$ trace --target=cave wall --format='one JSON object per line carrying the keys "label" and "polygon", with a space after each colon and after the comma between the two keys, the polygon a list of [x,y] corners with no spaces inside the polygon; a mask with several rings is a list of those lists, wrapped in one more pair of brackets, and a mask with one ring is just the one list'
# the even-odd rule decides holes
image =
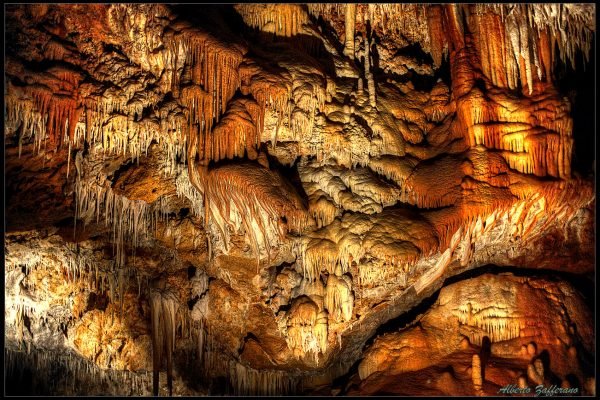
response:
{"label": "cave wall", "polygon": [[7,354],[16,370],[47,370],[57,362],[75,377],[49,388],[50,377],[38,374],[32,393],[174,393],[293,394],[329,385],[362,359],[365,344],[384,323],[406,312],[437,291],[447,278],[487,265],[558,271],[588,276],[594,275],[595,209],[594,171],[573,169],[574,148],[594,142],[591,125],[574,121],[572,98],[564,95],[565,77],[558,72],[589,65],[595,33],[593,4],[532,5],[270,4],[208,6],[17,4],[7,6],[5,77],[5,301]]}

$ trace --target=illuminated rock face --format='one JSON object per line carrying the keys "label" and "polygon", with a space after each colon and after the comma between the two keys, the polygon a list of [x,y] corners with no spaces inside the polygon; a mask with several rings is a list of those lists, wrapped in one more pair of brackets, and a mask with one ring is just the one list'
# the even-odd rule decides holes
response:
{"label": "illuminated rock face", "polygon": [[[581,370],[580,361],[571,354],[577,347],[594,353],[591,317],[583,298],[567,282],[552,282],[539,278],[516,277],[511,274],[490,275],[486,274],[444,287],[430,310],[405,329],[379,337],[367,351],[358,368],[361,381],[354,394],[392,393],[405,395],[438,390],[446,395],[486,393],[490,395],[498,393],[499,388],[512,384],[517,385],[519,376],[527,377],[530,387],[546,383],[549,387],[550,375],[561,380],[572,374],[582,383],[590,378]],[[448,378],[438,373],[434,380],[427,378],[443,365],[451,365],[452,374]],[[422,379],[412,379],[412,388],[400,383],[413,377],[418,370]]]}
{"label": "illuminated rock face", "polygon": [[[65,372],[61,381],[40,372],[35,393],[113,394],[278,394],[317,390],[345,373],[361,358],[364,345],[386,321],[406,313],[441,287],[445,279],[488,264],[586,274],[594,271],[594,194],[592,178],[572,169],[575,139],[574,103],[560,90],[560,70],[567,62],[581,73],[577,58],[587,62],[595,28],[592,5],[452,5],[355,4],[178,6],[142,5],[11,5],[7,10],[5,118],[7,215],[5,290],[8,340],[12,371],[47,369],[55,361]],[[486,357],[470,354],[490,339],[493,350],[506,357],[505,343],[532,336],[538,346],[573,337],[555,329],[570,329],[567,322],[523,324],[531,309],[521,295],[551,314],[571,300],[562,284],[549,284],[537,292],[517,278],[490,278],[484,298],[477,280],[445,287],[439,296],[454,308],[435,307],[427,314],[432,327],[446,317],[453,325],[432,346],[430,333],[413,328],[390,340],[389,348],[404,340],[410,349],[423,351],[402,374],[432,367],[467,337],[468,345],[456,360],[469,359],[468,389],[443,373],[439,381],[449,395],[487,390]],[[587,382],[585,361],[595,332],[578,323],[577,338],[585,346],[555,352],[582,382]],[[381,364],[376,345],[367,352],[359,370],[365,394],[385,384],[385,373],[372,385]],[[530,361],[514,384],[547,379],[549,373]],[[539,294],[556,299],[546,304]]]}

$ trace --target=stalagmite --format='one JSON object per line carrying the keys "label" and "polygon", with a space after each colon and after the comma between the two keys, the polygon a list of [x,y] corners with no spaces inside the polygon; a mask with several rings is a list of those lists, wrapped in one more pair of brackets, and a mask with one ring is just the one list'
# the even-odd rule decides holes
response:
{"label": "stalagmite", "polygon": [[543,365],[540,359],[537,359],[536,361],[529,364],[527,368],[527,374],[528,380],[537,385],[544,383],[544,372]]}
{"label": "stalagmite", "polygon": [[527,352],[530,356],[534,356],[537,352],[537,349],[535,343],[531,342],[527,344]]}
{"label": "stalagmite", "polygon": [[481,391],[483,383],[482,372],[482,367],[480,358],[478,354],[474,354],[472,358],[472,366],[471,370],[472,376],[472,380],[475,391]]}
{"label": "stalagmite", "polygon": [[517,383],[518,388],[523,389],[527,388],[528,387],[527,383],[527,379],[525,376],[521,375],[518,379],[518,385]]}

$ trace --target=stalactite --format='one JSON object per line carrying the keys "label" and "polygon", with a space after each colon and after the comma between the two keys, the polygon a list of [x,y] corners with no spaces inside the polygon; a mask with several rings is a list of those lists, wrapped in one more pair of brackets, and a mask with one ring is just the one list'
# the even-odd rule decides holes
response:
{"label": "stalactite", "polygon": [[[291,101],[292,91],[292,87],[286,83],[284,77],[268,72],[258,65],[246,59],[240,66],[241,90],[243,94],[251,94],[256,101],[259,113],[258,115],[253,115],[253,119],[257,127],[259,137],[263,132],[264,118],[265,110],[269,109],[275,112],[278,116],[278,125],[281,123],[285,116],[290,114],[292,105]],[[273,146],[276,146],[277,136],[277,129],[275,129],[271,141]]]}
{"label": "stalactite", "polygon": [[[165,204],[159,201],[157,209],[140,200],[130,200],[123,196],[116,195],[107,184],[101,185],[95,183],[78,180],[75,184],[76,211],[75,218],[90,221],[95,215],[97,224],[100,220],[100,215],[104,214],[104,225],[112,227],[112,240],[115,245],[116,252],[115,259],[117,266],[123,266],[126,260],[125,247],[125,242],[130,240],[134,250],[141,241],[149,238],[152,230],[156,225],[156,221],[161,214],[161,205]],[[166,216],[162,212],[163,220]]]}
{"label": "stalactite", "polygon": [[442,60],[448,53],[448,45],[447,40],[444,34],[443,17],[443,11],[441,6],[431,5],[427,8],[427,17],[431,47],[431,51],[430,51],[435,66],[439,66],[442,64]]}
{"label": "stalactite", "polygon": [[330,224],[336,217],[340,215],[340,211],[338,207],[326,197],[328,197],[324,192],[320,191],[322,194],[316,193],[309,197],[309,210],[313,217],[317,223],[317,229]]}
{"label": "stalactite", "polygon": [[[518,73],[525,88],[531,93],[533,87],[534,75],[540,81],[544,78],[549,81],[553,59],[554,45],[547,40],[548,35],[556,41],[561,61],[565,63],[569,61],[574,68],[575,49],[579,49],[588,58],[593,24],[585,10],[565,4],[523,4],[514,6],[502,5],[475,5],[476,14],[484,18],[502,19],[502,24],[494,30],[506,38],[503,52],[498,48],[496,60],[503,60],[506,64],[505,69],[508,80],[508,86],[512,89],[516,88]],[[494,35],[481,35],[481,40],[495,41],[499,37]],[[569,38],[562,33],[566,30],[570,31]],[[503,45],[501,40],[497,45]],[[512,54],[506,53],[512,49]]]}
{"label": "stalactite", "polygon": [[172,396],[173,384],[172,359],[172,355],[175,349],[176,316],[178,309],[178,301],[174,293],[163,289],[152,289],[149,300],[151,311],[152,340],[153,348],[153,394],[157,397],[159,386],[159,372],[163,358],[163,353],[166,358],[167,366],[167,383],[169,391],[169,395]]}
{"label": "stalactite", "polygon": [[5,128],[5,136],[11,136],[16,133],[20,126],[20,134],[18,139],[19,147],[19,158],[21,154],[22,145],[24,141],[33,139],[34,149],[37,148],[38,152],[41,151],[41,144],[46,136],[46,125],[44,115],[39,112],[33,102],[18,98],[18,97],[7,95],[5,98],[6,105]]}
{"label": "stalactite", "polygon": [[568,116],[569,104],[560,99],[553,89],[547,89],[545,93],[516,101],[498,93],[493,95],[496,100],[492,102],[484,100],[483,94],[477,90],[473,90],[458,101],[458,110],[459,124],[467,142],[471,146],[483,145],[487,148],[503,150],[502,155],[509,167],[523,173],[541,176],[548,175],[565,178],[569,178],[572,149],[572,119]]}
{"label": "stalactite", "polygon": [[349,321],[352,317],[352,311],[354,303],[354,295],[351,290],[352,282],[348,275],[343,275],[340,279],[334,275],[329,275],[327,283],[326,293],[324,303],[325,307],[329,312],[330,316],[337,321]]}
{"label": "stalactite", "polygon": [[256,159],[257,156],[256,151],[260,142],[260,135],[261,129],[259,125],[262,112],[257,105],[248,101],[241,100],[231,102],[227,112],[221,120],[218,125],[214,127],[210,135],[205,139],[204,143],[213,142],[205,147],[210,151],[205,153],[203,158],[216,161],[227,158],[242,157],[247,154],[249,159]]}
{"label": "stalactite", "polygon": [[[405,185],[406,180],[412,172],[417,163],[417,161],[407,157],[402,158],[391,156],[380,156],[382,157],[372,158],[369,161],[369,168],[378,173],[393,181],[402,189]],[[407,198],[407,195],[402,197]]]}
{"label": "stalactite", "polygon": [[318,352],[324,353],[326,349],[327,343],[326,337],[327,333],[327,314],[319,311],[318,306],[306,295],[295,298],[290,309],[287,314],[287,319],[286,340],[289,348],[293,350],[294,354],[298,358],[303,358],[311,354],[318,365]]}
{"label": "stalactite", "polygon": [[[367,20],[370,24],[372,29],[377,31],[378,35],[393,35],[399,32],[411,41],[411,43],[418,42],[426,52],[431,53],[432,41],[430,34],[430,25],[434,30],[436,21],[428,17],[427,10],[428,6],[417,4],[356,4],[354,18],[356,31],[366,32]],[[345,19],[348,9],[345,4],[307,4],[309,12],[317,17],[322,16],[326,21],[334,18]]]}
{"label": "stalactite", "polygon": [[264,396],[270,396],[289,395],[294,393],[297,383],[289,374],[284,371],[270,370],[257,370],[246,366],[236,361],[230,361],[229,374],[236,395],[245,396],[259,395]]}
{"label": "stalactite", "polygon": [[194,215],[201,218],[204,214],[203,205],[203,194],[194,186],[190,182],[187,170],[183,169],[175,181],[177,194],[181,198],[186,198],[192,205],[191,209]]}
{"label": "stalactite", "polygon": [[[229,165],[221,167],[202,173],[200,169],[192,171],[191,175],[197,179],[191,182],[204,193],[206,221],[217,226],[226,244],[228,240],[226,225],[232,226],[236,232],[242,226],[246,233],[250,235],[253,252],[259,261],[262,253],[270,258],[271,246],[281,242],[288,232],[302,232],[309,226],[313,224],[300,199],[293,189],[283,181],[279,175],[267,169],[250,164],[242,165]],[[239,215],[239,218],[232,218],[232,215]],[[285,216],[285,223],[281,218]]]}
{"label": "stalactite", "polygon": [[31,94],[36,108],[43,116],[47,115],[46,128],[46,132],[48,136],[48,145],[51,150],[61,146],[65,133],[72,141],[77,121],[78,122],[81,109],[79,108],[76,100],[69,96],[50,93],[44,89],[32,89]]}
{"label": "stalactite", "polygon": [[345,42],[343,51],[344,55],[353,59],[355,58],[355,31],[356,9],[356,4],[350,3],[345,5],[345,16],[344,20],[345,24]]}
{"label": "stalactite", "polygon": [[34,147],[39,153],[42,149],[42,144],[47,137],[49,150],[63,143],[72,148],[79,149],[86,143],[92,147],[99,143],[106,154],[129,155],[136,160],[143,154],[147,155],[150,144],[157,140],[168,153],[170,164],[174,165],[177,158],[184,154],[183,150],[184,142],[182,124],[170,114],[161,114],[161,125],[158,129],[156,124],[147,118],[139,122],[132,120],[131,116],[109,114],[120,109],[124,106],[115,106],[113,101],[84,101],[84,106],[79,106],[75,100],[64,96],[50,95],[44,90],[32,90],[33,102],[11,96],[7,97],[8,124],[6,128],[24,121],[19,143],[30,138],[34,138]]}
{"label": "stalactite", "polygon": [[143,373],[108,369],[104,370],[91,361],[71,352],[59,352],[38,348],[32,348],[29,352],[19,351],[7,346],[4,351],[7,377],[16,385],[32,384],[24,378],[23,372],[30,371],[34,377],[34,384],[44,389],[45,393],[72,395],[79,396],[97,392],[112,394],[116,396],[144,396],[150,394],[150,383]]}
{"label": "stalactite", "polygon": [[240,83],[237,69],[242,60],[242,52],[235,46],[228,47],[202,32],[189,30],[182,36],[190,51],[188,60],[192,69],[192,79],[195,85],[200,85],[212,98],[212,108],[213,114],[208,122],[215,118],[218,122],[219,117],[226,109],[227,102],[232,98]]}
{"label": "stalactite", "polygon": [[487,336],[493,344],[494,343],[513,339],[521,336],[521,320],[513,318],[508,318],[505,311],[501,309],[495,309],[493,308],[480,310],[475,306],[471,305],[467,307],[461,307],[456,315],[460,323],[477,328],[477,331],[471,331],[468,335],[470,342],[481,347],[483,337]]}
{"label": "stalactite", "polygon": [[386,265],[383,265],[370,262],[372,263],[361,263],[358,267],[358,285],[362,287],[368,287],[368,288],[376,286],[381,282],[393,282],[400,287],[407,287],[409,278],[411,275],[411,269],[409,264],[399,265],[397,269],[390,268]]}
{"label": "stalactite", "polygon": [[242,17],[247,25],[258,29],[265,32],[274,33],[279,36],[289,37],[297,35],[303,32],[302,25],[309,22],[308,15],[301,5],[297,4],[239,4],[234,7]]}

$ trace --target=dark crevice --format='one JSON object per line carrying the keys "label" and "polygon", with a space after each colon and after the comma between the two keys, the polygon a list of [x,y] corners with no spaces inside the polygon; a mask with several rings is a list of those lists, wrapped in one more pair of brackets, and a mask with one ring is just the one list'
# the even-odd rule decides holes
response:
{"label": "dark crevice", "polygon": [[105,293],[99,293],[91,292],[88,297],[85,312],[96,310],[105,311],[110,301],[108,297]]}
{"label": "dark crevice", "polygon": [[187,268],[188,278],[188,279],[192,279],[196,274],[197,268],[195,266],[191,265]]}
{"label": "dark crevice", "polygon": [[[575,69],[569,62],[565,63],[557,59],[554,68],[556,86],[563,97],[567,97],[572,106],[571,113],[573,120],[573,135],[574,143],[573,147],[572,170],[585,176],[595,175],[595,159],[596,139],[595,128],[596,105],[595,52],[591,50],[589,62],[585,64],[582,51],[577,51]],[[595,38],[592,38],[591,49],[595,48]]]}
{"label": "dark crevice", "polygon": [[[133,160],[128,160],[130,161],[127,161],[114,171],[113,170],[112,176],[107,177],[111,180],[113,187],[116,182],[118,182],[121,175],[125,173],[133,166],[135,166]],[[119,189],[124,190],[125,188],[124,186],[126,182],[122,182],[119,188]]]}
{"label": "dark crevice", "polygon": [[197,302],[199,301],[200,297],[201,296],[195,296],[195,297],[187,302],[188,307],[190,311],[193,310],[194,307]]}
{"label": "dark crevice", "polygon": [[287,183],[288,182],[293,187],[298,194],[302,200],[304,205],[307,206],[308,204],[308,196],[305,191],[302,183],[298,169],[298,163],[296,162],[290,166],[281,163],[274,157],[268,155],[269,165],[272,170],[277,170]]}
{"label": "dark crevice", "polygon": [[451,73],[449,57],[443,57],[440,67],[436,70],[434,76],[437,80],[441,80],[449,89],[452,83],[451,80]]}

